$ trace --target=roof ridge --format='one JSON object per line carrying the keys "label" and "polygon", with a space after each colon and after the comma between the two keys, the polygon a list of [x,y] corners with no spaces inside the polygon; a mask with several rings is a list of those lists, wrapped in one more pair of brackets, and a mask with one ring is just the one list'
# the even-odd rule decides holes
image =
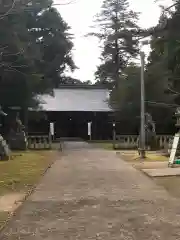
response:
{"label": "roof ridge", "polygon": [[59,87],[55,89],[64,89],[62,88],[69,89],[107,89],[108,91],[108,88],[104,86],[100,85],[87,85],[75,84],[77,85],[69,84],[65,84],[63,85],[59,85]]}

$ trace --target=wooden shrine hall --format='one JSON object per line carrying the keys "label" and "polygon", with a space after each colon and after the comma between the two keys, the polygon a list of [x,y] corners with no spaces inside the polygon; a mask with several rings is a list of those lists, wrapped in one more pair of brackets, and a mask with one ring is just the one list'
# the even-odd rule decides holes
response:
{"label": "wooden shrine hall", "polygon": [[54,95],[45,95],[41,96],[41,103],[39,111],[31,111],[29,114],[29,125],[28,129],[30,134],[40,134],[47,133],[49,127],[49,123],[52,122],[54,123],[55,138],[61,138],[65,137],[70,138],[80,138],[85,140],[89,139],[88,130],[88,123],[92,122],[91,123],[91,140],[99,140],[112,139],[112,134],[113,128],[111,118],[112,112],[113,112],[108,103],[109,97],[109,90],[105,88],[97,86],[79,86],[75,85],[71,86],[64,85],[59,88],[54,90]]}

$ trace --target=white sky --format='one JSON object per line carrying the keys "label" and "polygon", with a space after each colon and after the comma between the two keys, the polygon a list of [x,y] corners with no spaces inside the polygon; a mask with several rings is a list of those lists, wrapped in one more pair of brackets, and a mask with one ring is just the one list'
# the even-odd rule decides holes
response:
{"label": "white sky", "polygon": [[[71,31],[74,35],[74,44],[73,57],[76,64],[79,68],[72,75],[72,77],[79,79],[83,81],[89,80],[94,81],[94,73],[96,70],[97,65],[99,65],[100,61],[99,59],[100,55],[99,42],[97,38],[91,37],[85,37],[86,34],[92,31],[90,27],[93,23],[94,15],[99,12],[103,0],[74,0],[74,3],[65,5],[57,6],[57,7],[61,14],[64,19],[69,25],[72,28]],[[140,20],[139,23],[141,27],[147,28],[155,25],[158,21],[160,13],[159,4],[162,4],[166,6],[170,5],[172,1],[170,0],[161,0],[156,3],[155,4],[155,0],[130,0],[131,8],[136,11],[141,12]],[[68,3],[71,0],[54,0],[54,4]]]}

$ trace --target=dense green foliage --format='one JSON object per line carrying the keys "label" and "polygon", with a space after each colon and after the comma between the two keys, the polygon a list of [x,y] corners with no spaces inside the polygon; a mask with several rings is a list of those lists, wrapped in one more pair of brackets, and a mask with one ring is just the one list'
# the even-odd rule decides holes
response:
{"label": "dense green foliage", "polygon": [[21,0],[15,2],[11,0],[7,1],[0,1],[0,103],[3,107],[18,106],[25,108],[32,106],[37,103],[36,95],[40,93],[51,92],[53,88],[58,86],[64,78],[64,70],[69,69],[74,70],[75,65],[72,59],[71,52],[73,46],[72,37],[69,33],[69,28],[66,22],[62,18],[59,12],[52,6],[52,0]]}
{"label": "dense green foliage", "polygon": [[127,0],[104,0],[100,17],[96,19],[100,25],[101,31],[96,36],[103,38],[102,63],[98,68],[96,74],[97,84],[108,84],[112,91],[111,92],[110,105],[119,112],[118,119],[122,120],[124,118],[130,122],[136,121],[140,114],[140,67],[136,60],[139,55],[139,39],[148,35],[151,35],[151,51],[145,69],[146,111],[150,113],[157,124],[166,130],[171,128],[173,124],[172,119],[176,104],[180,104],[180,83],[179,79],[180,75],[180,36],[179,32],[180,20],[180,0],[173,1],[176,3],[175,7],[162,12],[158,25],[150,29],[141,29],[137,24],[138,14],[130,10]]}
{"label": "dense green foliage", "polygon": [[[110,104],[118,113],[118,119],[131,122],[139,121],[140,109],[140,66],[137,62],[139,55],[140,38],[150,35],[151,39],[151,51],[145,69],[146,111],[150,113],[158,125],[165,129],[169,129],[173,125],[172,118],[176,106],[180,104],[180,34],[179,30],[180,24],[180,0],[174,0],[174,7],[162,12],[158,25],[150,29],[141,29],[138,25],[139,14],[130,9],[128,0],[104,0],[100,12],[96,17],[96,32],[90,33],[98,37],[102,43],[101,63],[95,74],[96,80],[96,84],[106,84],[111,90]],[[63,19],[60,14],[53,6],[52,0],[21,0],[17,1],[9,0],[0,0],[0,103],[4,108],[15,106],[19,106],[27,111],[27,107],[38,105],[37,95],[43,93],[51,93],[53,89],[61,84],[93,84],[89,81],[83,82],[64,75],[67,70],[73,71],[76,67],[72,58],[73,39],[68,25]]]}

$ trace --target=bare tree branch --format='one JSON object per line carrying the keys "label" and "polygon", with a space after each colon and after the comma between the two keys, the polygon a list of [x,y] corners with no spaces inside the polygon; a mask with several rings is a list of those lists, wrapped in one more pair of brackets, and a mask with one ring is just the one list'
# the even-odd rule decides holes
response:
{"label": "bare tree branch", "polygon": [[166,12],[170,10],[172,8],[178,5],[180,3],[175,3],[173,4],[168,7],[164,8],[165,13]]}
{"label": "bare tree branch", "polygon": [[[147,33],[143,32],[139,34],[142,35],[138,40],[141,40],[148,37],[152,36],[157,33],[163,32],[165,29],[167,25],[167,21],[165,21],[162,25],[162,22],[160,27],[159,25],[154,27],[153,27],[146,32]],[[176,7],[179,3],[177,2],[167,7],[164,7],[163,9],[163,13],[161,14],[164,14],[174,7]]]}
{"label": "bare tree branch", "polygon": [[[27,77],[28,75],[25,73],[19,70],[18,70],[12,66],[7,64],[5,64],[4,67],[5,67],[10,71],[16,72],[21,74]],[[33,74],[32,73],[32,75],[33,75]]]}
{"label": "bare tree branch", "polygon": [[174,90],[169,87],[168,86],[168,90],[175,94],[176,95],[180,95],[180,92],[178,92]]}
{"label": "bare tree branch", "polygon": [[7,54],[3,54],[4,57],[15,56],[17,56],[24,53],[25,51],[25,49],[21,49],[19,52],[15,53]]}
{"label": "bare tree branch", "polygon": [[[1,13],[4,12],[4,13],[0,15],[0,20],[2,20],[10,15],[17,14],[20,12],[27,11],[25,10],[32,11],[34,7],[29,4],[33,1],[31,0],[25,0],[27,1],[19,0],[12,0],[12,3],[8,5],[4,6],[1,2],[1,7],[3,8],[3,12],[1,8]],[[2,58],[4,57],[17,56],[23,54],[25,51],[25,49],[20,49],[20,51],[15,53],[8,53],[8,46],[0,46],[0,68],[4,67],[9,69],[9,70],[18,72],[22,74],[24,74],[24,73],[16,69],[20,68],[29,67],[25,65],[18,65],[20,66],[14,65],[14,66],[8,63],[9,62],[4,62]],[[50,8],[56,6],[58,6],[67,5],[75,3],[76,0],[66,0],[64,1],[60,0],[60,3],[55,3],[48,7]]]}
{"label": "bare tree branch", "polygon": [[56,5],[56,3],[51,6],[55,6],[68,5],[73,4],[77,1],[75,0],[70,0],[64,3],[63,2],[62,4],[62,0],[60,0],[61,2],[61,3],[57,3]]}
{"label": "bare tree branch", "polygon": [[[29,4],[30,2],[31,4],[32,0],[27,0],[27,2],[25,3],[20,0],[13,0],[12,4],[10,5],[8,10],[4,13],[1,15],[0,16],[0,20],[1,20],[8,16],[13,14],[17,14],[20,10],[20,12],[28,10],[29,11],[31,11],[32,10]],[[75,0],[67,0],[69,1],[58,3],[56,3],[49,6],[50,9],[50,7],[63,6],[73,4],[77,1]],[[59,0],[61,1],[63,0]]]}
{"label": "bare tree branch", "polygon": [[10,7],[7,11],[7,12],[2,15],[0,15],[0,20],[1,20],[7,16],[7,15],[11,13],[11,12],[14,8],[16,4],[16,0],[13,0],[13,1]]}

